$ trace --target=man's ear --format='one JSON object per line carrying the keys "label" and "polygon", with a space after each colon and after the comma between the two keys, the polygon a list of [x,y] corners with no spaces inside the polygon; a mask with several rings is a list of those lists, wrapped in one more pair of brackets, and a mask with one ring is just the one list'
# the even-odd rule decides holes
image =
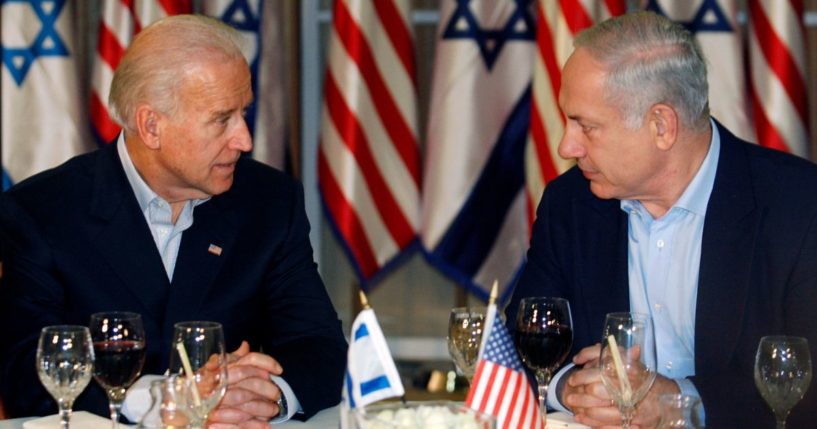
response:
{"label": "man's ear", "polygon": [[657,147],[662,150],[667,150],[671,149],[677,139],[678,131],[678,115],[674,108],[665,104],[656,104],[650,109],[649,118],[650,130]]}
{"label": "man's ear", "polygon": [[139,137],[148,148],[156,150],[160,148],[160,143],[159,120],[161,115],[147,104],[142,104],[137,107],[135,115],[136,123],[136,130]]}

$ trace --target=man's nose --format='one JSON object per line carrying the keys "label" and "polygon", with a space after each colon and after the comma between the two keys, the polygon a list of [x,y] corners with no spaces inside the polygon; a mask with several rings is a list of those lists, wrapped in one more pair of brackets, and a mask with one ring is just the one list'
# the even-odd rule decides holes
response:
{"label": "man's nose", "polygon": [[564,132],[558,146],[558,154],[565,159],[571,159],[580,158],[585,155],[585,150],[583,145],[580,127],[576,124],[572,124],[568,121],[565,127]]}
{"label": "man's nose", "polygon": [[242,119],[234,136],[230,140],[230,147],[236,150],[243,152],[250,152],[253,146],[252,139],[246,121]]}

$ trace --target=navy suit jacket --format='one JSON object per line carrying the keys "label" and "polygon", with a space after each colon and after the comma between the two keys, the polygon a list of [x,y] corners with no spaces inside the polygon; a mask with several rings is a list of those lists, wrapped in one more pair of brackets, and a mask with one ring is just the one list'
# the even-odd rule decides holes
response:
{"label": "navy suit jacket", "polygon": [[[222,322],[228,350],[235,350],[243,339],[278,360],[283,368],[283,378],[291,385],[307,417],[339,401],[346,356],[346,342],[340,324],[313,261],[301,185],[284,174],[245,157],[238,162],[232,188],[195,208],[193,225],[183,233],[173,281],[169,282],[155,243],[122,166],[114,145],[77,157],[63,165],[30,178],[6,192],[0,201],[0,236],[4,244],[4,270],[0,292],[0,331],[2,396],[12,416],[49,414],[56,411],[55,403],[40,384],[35,371],[35,349],[40,328],[56,324],[87,325],[93,312],[116,310],[137,312],[143,316],[146,333],[146,360],[143,373],[161,374],[167,369],[173,323],[189,320],[208,320]],[[107,401],[102,390],[93,380],[74,406],[108,416]],[[220,256],[207,251],[211,243],[222,248]]]}
{"label": "navy suit jacket", "polygon": [[[753,366],[759,339],[765,335],[786,334],[808,337],[813,359],[817,359],[817,172],[817,166],[798,158],[743,142],[719,125],[721,147],[714,186],[709,201],[704,224],[695,320],[695,376],[691,377],[704,402],[708,428],[773,427],[773,416],[753,384]],[[548,185],[538,209],[527,263],[507,309],[508,321],[515,320],[519,302],[524,296],[560,296],[570,300],[574,327],[573,355],[582,348],[599,342],[604,317],[607,312],[629,311],[628,265],[628,219],[618,200],[601,200],[590,192],[589,183],[575,167]],[[794,409],[789,419],[791,428],[814,427],[817,422],[817,375],[806,396]]]}

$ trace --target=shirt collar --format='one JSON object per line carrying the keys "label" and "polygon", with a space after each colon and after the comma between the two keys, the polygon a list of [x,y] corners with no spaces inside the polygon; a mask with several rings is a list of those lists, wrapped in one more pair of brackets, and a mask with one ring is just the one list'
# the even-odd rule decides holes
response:
{"label": "shirt collar", "polygon": [[[121,132],[117,141],[117,150],[124,170],[129,183],[134,192],[142,213],[146,213],[151,202],[155,200],[165,201],[152,190],[137,171],[130,157],[125,144],[124,132]],[[204,199],[194,199],[187,202],[192,204],[191,208],[201,204],[209,200],[209,198]]]}
{"label": "shirt collar", "polygon": [[[710,119],[712,135],[708,152],[699,169],[681,196],[670,210],[677,207],[701,216],[705,216],[706,211],[710,195],[713,188],[719,156],[720,148],[720,138],[718,128],[712,119]],[[633,210],[641,206],[641,202],[629,200],[621,200],[620,205],[623,210],[629,213]]]}

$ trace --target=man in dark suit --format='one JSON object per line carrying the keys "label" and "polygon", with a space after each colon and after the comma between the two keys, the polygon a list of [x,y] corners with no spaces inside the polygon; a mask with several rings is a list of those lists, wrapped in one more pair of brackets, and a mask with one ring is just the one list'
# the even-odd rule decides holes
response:
{"label": "man in dark suit", "polygon": [[[253,99],[248,65],[236,44],[238,33],[215,20],[198,16],[175,16],[160,21],[141,32],[126,52],[113,79],[109,104],[124,130],[116,143],[28,179],[6,192],[0,205],[0,230],[5,252],[0,304],[0,346],[2,350],[2,396],[11,415],[42,415],[56,411],[54,402],[37,379],[34,362],[38,335],[42,326],[60,324],[88,325],[90,313],[120,309],[142,314],[145,326],[147,355],[143,373],[162,374],[168,366],[173,323],[188,320],[212,320],[223,324],[228,350],[234,350],[227,395],[210,417],[211,427],[268,427],[269,419],[307,418],[339,401],[347,347],[337,317],[313,262],[301,186],[288,176],[243,156],[253,146],[242,114]],[[75,406],[107,416],[107,398],[97,384],[92,382]]]}
{"label": "man in dark suit", "polygon": [[[606,312],[631,311],[651,314],[655,326],[659,375],[635,414],[634,425],[653,428],[660,416],[657,400],[660,394],[681,392],[701,397],[707,428],[772,427],[773,416],[756,389],[752,378],[755,354],[761,336],[780,334],[808,337],[812,356],[817,355],[817,171],[817,167],[805,160],[743,142],[709,117],[705,61],[692,35],[675,23],[652,13],[636,13],[604,22],[576,37],[576,49],[564,66],[560,105],[568,122],[558,150],[562,157],[576,159],[578,165],[548,185],[538,209],[528,260],[507,310],[508,320],[514,321],[520,300],[526,296],[558,296],[570,299],[574,332],[573,365],[565,366],[550,385],[549,404],[573,410],[577,421],[596,427],[621,425],[620,416],[600,380],[598,365],[603,322]],[[804,399],[791,411],[790,427],[813,427],[817,420],[817,388],[813,382]]]}

